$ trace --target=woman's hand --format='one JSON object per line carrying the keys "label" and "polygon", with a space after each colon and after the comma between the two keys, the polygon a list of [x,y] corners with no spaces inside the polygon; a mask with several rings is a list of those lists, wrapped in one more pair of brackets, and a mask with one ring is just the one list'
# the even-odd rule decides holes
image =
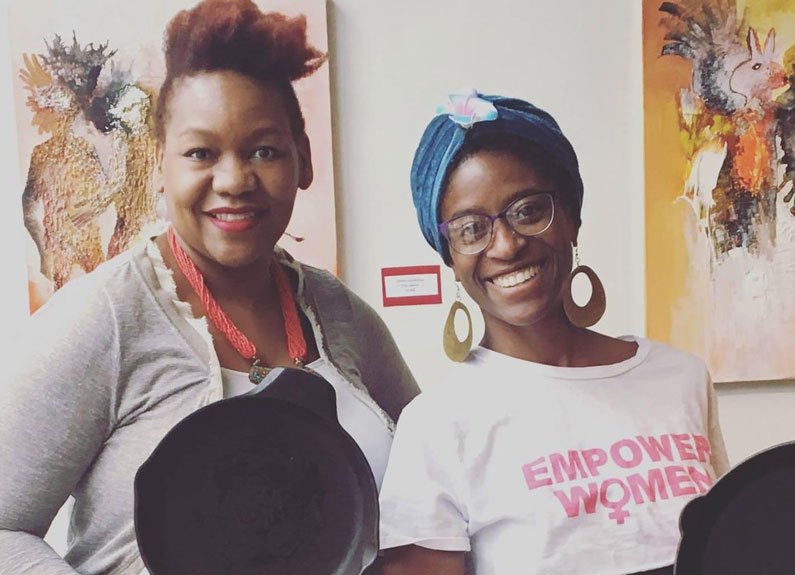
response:
{"label": "woman's hand", "polygon": [[386,550],[384,555],[383,570],[383,575],[464,575],[465,566],[464,561],[464,552],[442,551],[429,549],[415,545],[409,545]]}

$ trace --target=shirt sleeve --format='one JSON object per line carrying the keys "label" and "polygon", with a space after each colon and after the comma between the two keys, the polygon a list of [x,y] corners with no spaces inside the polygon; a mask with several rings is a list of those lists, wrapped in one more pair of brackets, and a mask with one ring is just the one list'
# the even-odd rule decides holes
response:
{"label": "shirt sleeve", "polygon": [[55,515],[97,456],[112,427],[113,400],[118,369],[118,338],[111,304],[102,289],[79,289],[70,285],[60,291],[32,318],[19,342],[13,369],[0,382],[0,549],[0,575],[26,573],[37,575],[75,575],[75,571],[42,540]]}
{"label": "shirt sleeve", "polygon": [[420,392],[417,384],[384,321],[370,306],[353,293],[349,292],[356,325],[359,332],[361,355],[366,360],[361,362],[362,379],[372,396],[394,421],[398,420],[403,409]]}
{"label": "shirt sleeve", "polygon": [[453,426],[442,423],[437,411],[429,407],[421,395],[405,408],[398,424],[380,496],[380,534],[381,548],[385,549],[413,544],[432,549],[446,551],[470,551],[466,508],[462,501],[461,466],[459,456],[460,451]]}
{"label": "shirt sleeve", "polygon": [[710,445],[711,457],[711,464],[718,478],[722,476],[731,469],[720,425],[718,410],[718,403],[717,398],[711,378],[708,378],[708,415],[707,419],[708,431],[708,440]]}

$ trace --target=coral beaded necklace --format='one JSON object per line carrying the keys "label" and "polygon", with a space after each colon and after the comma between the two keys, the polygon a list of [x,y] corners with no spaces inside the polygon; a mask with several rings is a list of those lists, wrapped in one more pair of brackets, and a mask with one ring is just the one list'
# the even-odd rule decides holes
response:
{"label": "coral beaded necklace", "polygon": [[[270,369],[260,365],[256,347],[237,327],[219,305],[208,288],[201,272],[179,244],[173,229],[170,225],[167,231],[168,242],[179,268],[197,294],[211,321],[243,358],[254,361],[249,371],[249,380],[254,384],[260,384]],[[298,367],[303,366],[307,353],[307,345],[288,278],[281,265],[272,259],[270,270],[276,285],[285,328],[289,355]]]}

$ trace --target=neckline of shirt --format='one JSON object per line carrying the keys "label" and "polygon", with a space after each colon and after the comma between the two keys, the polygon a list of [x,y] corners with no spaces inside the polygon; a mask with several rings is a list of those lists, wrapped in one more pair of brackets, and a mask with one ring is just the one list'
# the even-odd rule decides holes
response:
{"label": "neckline of shirt", "polygon": [[[220,368],[222,373],[234,377],[245,377],[247,380],[249,376],[249,372],[246,372],[228,368],[221,366]],[[318,358],[310,363],[305,365],[306,368],[314,369],[323,365],[324,359],[321,357]]]}
{"label": "neckline of shirt", "polygon": [[612,364],[583,367],[562,367],[534,362],[517,358],[480,346],[475,347],[471,353],[469,361],[476,364],[487,361],[499,362],[506,366],[530,371],[556,379],[583,380],[602,379],[616,376],[631,370],[641,364],[648,356],[652,346],[647,338],[628,335],[617,338],[622,340],[637,343],[637,350],[633,356],[625,360]]}

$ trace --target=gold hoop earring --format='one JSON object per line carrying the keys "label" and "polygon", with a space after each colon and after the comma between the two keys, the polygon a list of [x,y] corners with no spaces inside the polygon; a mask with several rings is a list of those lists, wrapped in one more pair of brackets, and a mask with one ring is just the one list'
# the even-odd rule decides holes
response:
{"label": "gold hoop earring", "polygon": [[[452,361],[459,362],[463,362],[468,356],[472,343],[473,336],[472,321],[469,311],[460,298],[460,286],[457,282],[456,287],[456,298],[451,307],[446,321],[444,326],[443,337],[443,345],[445,353]],[[458,310],[463,310],[466,316],[468,323],[468,333],[464,340],[459,340],[455,330],[455,315]]]}
{"label": "gold hoop earring", "polygon": [[[601,319],[606,309],[606,294],[602,283],[592,268],[580,264],[578,250],[575,245],[575,256],[576,266],[565,282],[563,290],[563,301],[564,311],[570,322],[577,327],[585,328],[593,325]],[[589,278],[591,286],[591,296],[588,302],[583,306],[579,306],[574,300],[572,294],[572,284],[575,277],[582,272]]]}

